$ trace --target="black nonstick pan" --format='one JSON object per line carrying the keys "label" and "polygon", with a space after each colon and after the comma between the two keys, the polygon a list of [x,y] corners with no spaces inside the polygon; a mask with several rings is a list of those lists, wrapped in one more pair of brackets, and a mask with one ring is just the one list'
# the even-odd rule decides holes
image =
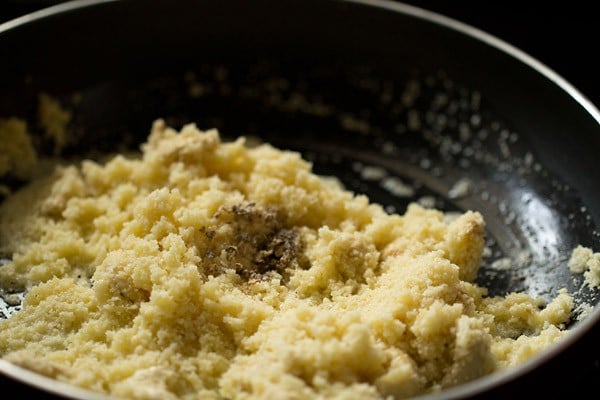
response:
{"label": "black nonstick pan", "polygon": [[[477,282],[489,288],[491,296],[517,291],[550,299],[564,286],[575,295],[576,305],[590,304],[596,308],[580,321],[574,319],[568,339],[517,368],[450,389],[435,398],[504,398],[525,393],[557,393],[547,389],[548,379],[575,373],[577,365],[564,372],[559,365],[578,362],[567,354],[581,342],[598,333],[600,292],[585,286],[581,277],[571,275],[566,267],[570,251],[579,244],[600,250],[600,189],[598,185],[597,158],[600,151],[600,112],[575,87],[534,59],[494,37],[450,19],[400,3],[382,0],[190,1],[120,1],[84,0],[64,4],[0,25],[0,119],[15,116],[28,120],[49,156],[55,150],[36,124],[38,97],[43,91],[59,101],[73,113],[68,127],[70,138],[59,154],[63,158],[86,156],[93,158],[108,152],[137,149],[155,118],[164,118],[172,127],[195,121],[200,128],[217,128],[225,138],[247,135],[286,149],[297,150],[314,163],[315,173],[338,177],[352,191],[364,193],[390,211],[402,213],[410,202],[417,201],[447,211],[480,210],[487,222],[487,248]],[[3,381],[26,393],[83,399],[79,391],[2,364]],[[3,183],[17,189],[23,182],[12,178]],[[384,179],[403,183],[401,188],[382,183]],[[365,165],[380,178],[364,173]]]}

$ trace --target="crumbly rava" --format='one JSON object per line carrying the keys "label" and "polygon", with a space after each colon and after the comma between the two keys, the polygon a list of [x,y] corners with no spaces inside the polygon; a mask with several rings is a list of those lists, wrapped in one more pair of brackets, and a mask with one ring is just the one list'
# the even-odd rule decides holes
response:
{"label": "crumbly rava", "polygon": [[7,199],[0,209],[0,252],[12,256],[12,262],[0,268],[0,287],[11,290],[28,289],[23,309],[0,323],[0,355],[7,360],[59,380],[118,397],[136,399],[298,399],[325,398],[366,399],[401,398],[441,390],[523,362],[561,338],[573,307],[573,300],[564,290],[549,304],[520,293],[491,298],[474,282],[484,245],[484,219],[472,210],[447,223],[442,212],[411,205],[404,215],[388,215],[381,206],[317,176],[298,153],[279,150],[267,144],[247,147],[243,138],[224,143],[216,130],[200,131],[191,123],[178,132],[157,120],[138,158],[117,155],[104,164],[91,161],[59,168],[51,177],[35,182]]}
{"label": "crumbly rava", "polygon": [[600,253],[594,253],[592,249],[578,244],[573,250],[568,262],[568,266],[570,271],[575,274],[583,274],[584,278],[584,284],[592,288],[600,289]]}

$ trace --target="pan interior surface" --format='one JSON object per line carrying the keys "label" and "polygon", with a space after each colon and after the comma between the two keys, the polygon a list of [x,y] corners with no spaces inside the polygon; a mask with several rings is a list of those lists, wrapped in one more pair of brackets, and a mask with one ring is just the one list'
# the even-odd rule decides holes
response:
{"label": "pan interior surface", "polygon": [[[0,118],[17,117],[26,120],[49,157],[55,151],[38,122],[39,95],[44,92],[60,102],[73,115],[67,127],[70,139],[58,154],[65,159],[98,158],[107,153],[137,150],[155,118],[164,118],[168,125],[179,128],[193,121],[201,129],[217,128],[225,140],[241,136],[299,152],[311,162],[317,174],[337,177],[345,187],[383,205],[389,213],[403,213],[411,202],[448,212],[481,211],[486,221],[486,250],[476,283],[488,288],[490,297],[517,291],[551,300],[564,287],[573,295],[577,311],[599,304],[600,293],[586,285],[582,275],[570,274],[567,264],[572,250],[578,245],[600,249],[600,188],[594,183],[593,162],[600,147],[600,125],[562,88],[521,61],[471,36],[411,14],[360,3],[313,0],[281,2],[203,2],[183,1],[180,8],[170,7],[167,1],[156,1],[139,8],[141,2],[101,2],[54,14],[0,33],[0,58],[7,60],[6,73],[0,79]],[[0,313],[7,317],[21,306],[19,301],[0,303]],[[9,178],[4,183],[15,190],[25,182]],[[67,43],[62,38],[72,30],[80,34]],[[598,319],[598,307],[589,318]]]}

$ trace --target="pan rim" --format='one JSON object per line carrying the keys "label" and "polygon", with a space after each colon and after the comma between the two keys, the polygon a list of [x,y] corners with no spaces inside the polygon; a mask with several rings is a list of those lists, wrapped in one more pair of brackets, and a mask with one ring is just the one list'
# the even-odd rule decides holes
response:
{"label": "pan rim", "polygon": [[[453,18],[416,6],[393,0],[328,0],[334,2],[352,4],[384,10],[405,15],[444,27],[481,42],[504,53],[529,67],[561,89],[578,104],[600,125],[600,109],[594,104],[577,88],[547,65],[515,46],[485,31]],[[517,366],[450,388],[445,389],[440,393],[422,395],[415,398],[421,400],[458,399],[471,397],[491,390],[525,375],[560,354],[582,337],[594,326],[600,323],[600,304],[596,304],[594,308],[584,320],[578,321],[560,341],[548,349]],[[53,393],[79,398],[110,399],[104,395],[93,393],[72,385],[57,381],[0,359],[0,373],[19,381]],[[70,0],[29,13],[0,24],[0,41],[4,33],[39,20],[81,9],[124,0]]]}

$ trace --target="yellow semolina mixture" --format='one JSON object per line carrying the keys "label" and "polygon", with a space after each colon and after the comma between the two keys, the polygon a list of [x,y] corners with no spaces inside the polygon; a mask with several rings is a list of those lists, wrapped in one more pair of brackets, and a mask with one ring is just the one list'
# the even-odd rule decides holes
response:
{"label": "yellow semolina mixture", "polygon": [[484,247],[485,222],[477,211],[468,211],[449,223],[442,212],[412,204],[403,215],[385,213],[384,208],[317,175],[298,153],[279,150],[268,144],[247,146],[243,137],[231,142],[222,141],[217,130],[201,131],[192,123],[177,131],[156,120],[139,156],[116,155],[104,163],[86,160],[76,165],[62,166],[42,181],[36,181],[6,199],[0,209],[0,252],[12,260],[0,268],[0,284],[7,292],[27,289],[23,308],[0,322],[0,356],[6,360],[61,381],[123,399],[397,399],[439,391],[518,364],[548,347],[569,332],[563,327],[570,317],[574,300],[563,290],[548,304],[520,293],[488,298],[486,289],[474,283]]}

